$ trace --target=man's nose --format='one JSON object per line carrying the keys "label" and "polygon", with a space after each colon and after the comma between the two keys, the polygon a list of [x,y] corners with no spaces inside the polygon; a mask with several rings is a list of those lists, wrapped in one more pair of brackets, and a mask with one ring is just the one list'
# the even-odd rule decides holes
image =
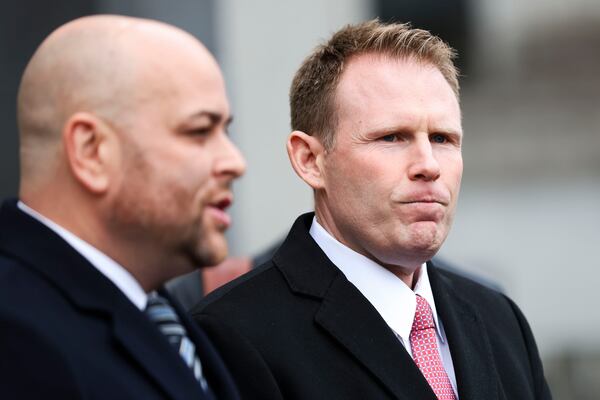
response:
{"label": "man's nose", "polygon": [[441,172],[439,163],[434,153],[434,150],[431,142],[428,137],[415,140],[412,145],[410,157],[410,164],[408,170],[408,175],[411,180],[434,181],[439,178]]}
{"label": "man's nose", "polygon": [[223,135],[220,145],[219,153],[215,165],[216,173],[219,175],[229,175],[233,178],[237,178],[244,174],[246,167],[246,162],[240,151],[227,135]]}

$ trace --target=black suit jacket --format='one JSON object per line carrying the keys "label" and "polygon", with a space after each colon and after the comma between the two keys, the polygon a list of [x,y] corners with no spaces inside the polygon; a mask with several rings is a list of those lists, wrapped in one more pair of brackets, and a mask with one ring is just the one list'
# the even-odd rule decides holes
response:
{"label": "black suit jacket", "polygon": [[[435,396],[408,353],[372,305],[325,255],[308,234],[313,214],[307,214],[297,220],[284,243],[270,262],[209,295],[193,312],[193,317],[213,339],[225,360],[229,362],[243,397],[250,399],[328,399],[403,399],[434,400]],[[505,400],[549,399],[550,395],[532,334],[524,317],[514,303],[503,295],[450,272],[439,270],[429,263],[428,272],[438,312],[443,322],[452,355],[461,400]]]}
{"label": "black suit jacket", "polygon": [[[15,201],[4,202],[0,211],[0,397],[4,399],[203,399],[204,395],[193,375],[153,323],[128,300],[122,292],[61,238],[45,226],[18,209]],[[207,380],[220,399],[238,399],[237,391],[221,360],[206,337],[182,311],[178,310],[193,342],[197,346]]]}

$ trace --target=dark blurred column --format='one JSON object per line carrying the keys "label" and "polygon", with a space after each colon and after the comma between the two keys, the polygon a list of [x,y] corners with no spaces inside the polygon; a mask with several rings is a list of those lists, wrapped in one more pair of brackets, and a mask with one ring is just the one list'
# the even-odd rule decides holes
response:
{"label": "dark blurred column", "polygon": [[0,165],[0,197],[13,196],[17,194],[18,186],[18,135],[16,123],[16,98],[18,86],[22,72],[27,62],[41,41],[54,29],[65,22],[76,17],[92,13],[94,9],[94,2],[90,0],[70,0],[50,1],[22,0],[4,3],[0,15]]}
{"label": "dark blurred column", "polygon": [[469,43],[471,31],[469,0],[461,0],[376,0],[376,13],[382,21],[411,22],[413,27],[427,30],[440,37],[458,51],[459,55],[457,64],[463,74],[468,69]]}

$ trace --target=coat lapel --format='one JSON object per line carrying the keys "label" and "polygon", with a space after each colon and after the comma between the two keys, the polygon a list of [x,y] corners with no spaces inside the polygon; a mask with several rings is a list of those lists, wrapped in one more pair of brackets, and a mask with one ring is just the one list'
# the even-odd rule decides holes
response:
{"label": "coat lapel", "polygon": [[360,362],[398,399],[405,399],[436,400],[435,396],[428,384],[399,340],[372,306],[355,287],[348,282],[344,276],[340,274],[333,282],[323,301],[322,305],[315,317],[316,322],[326,330]]}
{"label": "coat lapel", "polygon": [[437,310],[443,323],[450,349],[456,375],[459,396],[460,400],[471,400],[484,399],[488,400],[501,399],[498,386],[498,374],[496,370],[487,332],[477,311],[453,289],[451,280],[442,274],[430,263],[428,267],[428,273],[434,295]]}
{"label": "coat lapel", "polygon": [[407,352],[393,332],[370,303],[345,277],[341,272],[325,255],[308,233],[313,215],[312,213],[300,217],[293,226],[287,238],[275,255],[273,260],[287,281],[292,291],[321,300],[321,305],[315,315],[315,321],[337,341],[387,389],[397,399],[435,400],[435,395]]}
{"label": "coat lapel", "polygon": [[[321,306],[315,315],[315,321],[321,326],[364,366],[398,399],[435,399],[433,392],[411,358],[382,318],[364,296],[350,283],[336,266],[332,264],[308,233],[314,214],[310,213],[299,218],[273,259],[294,292],[322,300]],[[456,374],[459,396],[461,400],[488,400],[505,399],[499,392],[498,377],[487,332],[475,308],[454,289],[451,280],[439,272],[429,263],[428,273],[438,312],[444,326]]]}
{"label": "coat lapel", "polygon": [[202,391],[192,374],[155,327],[125,296],[114,284],[100,273],[83,257],[49,228],[19,210],[16,205],[16,201],[7,201],[2,206],[0,213],[0,252],[5,252],[22,261],[27,267],[43,276],[62,293],[65,298],[81,313],[81,318],[100,318],[105,320],[111,331],[117,346],[125,353],[148,375],[173,399],[189,399],[191,395],[197,393],[194,398],[203,399]]}
{"label": "coat lapel", "polygon": [[113,335],[115,340],[124,352],[128,354],[162,389],[170,398],[182,400],[192,398],[203,399],[204,395],[198,383],[193,376],[192,372],[182,361],[177,353],[165,339],[157,328],[137,309],[131,310],[122,309],[117,311],[113,315]]}

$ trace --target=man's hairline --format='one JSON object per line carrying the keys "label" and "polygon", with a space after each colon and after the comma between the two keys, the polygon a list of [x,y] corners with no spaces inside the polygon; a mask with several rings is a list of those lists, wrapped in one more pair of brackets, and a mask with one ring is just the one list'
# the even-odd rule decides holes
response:
{"label": "man's hairline", "polygon": [[333,151],[335,147],[337,134],[337,130],[339,123],[339,109],[338,94],[339,86],[352,61],[357,58],[371,56],[392,62],[397,61],[412,61],[423,66],[429,66],[435,68],[442,76],[456,98],[459,107],[459,111],[462,117],[462,111],[460,107],[460,95],[456,91],[443,73],[440,67],[430,60],[424,57],[418,57],[415,53],[399,54],[394,54],[390,51],[383,51],[367,50],[350,55],[344,62],[341,72],[334,83],[334,87],[325,106],[330,109],[331,123],[327,128],[331,132],[329,141],[322,140],[326,135],[311,134],[324,146],[327,153]]}

